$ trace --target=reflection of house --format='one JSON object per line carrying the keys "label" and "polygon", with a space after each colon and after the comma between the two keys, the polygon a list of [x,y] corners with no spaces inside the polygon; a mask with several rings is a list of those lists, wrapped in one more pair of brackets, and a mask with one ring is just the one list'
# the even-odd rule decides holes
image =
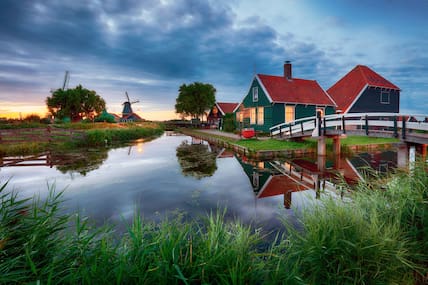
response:
{"label": "reflection of house", "polygon": [[284,207],[288,209],[291,207],[291,193],[297,191],[308,190],[307,186],[290,176],[281,174],[270,162],[258,162],[253,165],[245,162],[238,158],[239,161],[244,171],[247,175],[253,187],[255,194],[258,199],[281,195],[284,195]]}
{"label": "reflection of house", "polygon": [[400,90],[398,87],[375,72],[368,67],[363,65],[358,65],[327,90],[327,92],[337,104],[337,110],[343,113],[377,112],[388,112],[399,113],[399,104]]}
{"label": "reflection of house", "polygon": [[258,131],[269,132],[269,127],[282,123],[287,122],[306,117],[315,116],[317,111],[327,114],[333,114],[335,111],[335,103],[323,89],[315,80],[298,79],[292,76],[292,67],[290,61],[284,64],[284,76],[277,76],[258,74],[254,76],[247,94],[243,99],[236,113],[236,118],[237,122],[242,123],[243,127],[251,127]]}
{"label": "reflection of house", "polygon": [[271,197],[273,196],[284,195],[284,207],[290,210],[291,204],[292,191],[293,192],[307,190],[308,188],[301,183],[298,182],[294,179],[287,175],[271,175],[260,189],[260,190],[257,194],[257,198],[261,199],[262,198]]}
{"label": "reflection of house", "polygon": [[374,171],[377,173],[385,173],[392,169],[396,168],[397,162],[397,152],[391,151],[387,151],[379,152],[381,151],[373,153],[362,153],[351,159],[350,158],[350,162],[358,171],[363,172],[367,172],[367,168],[370,171]]}
{"label": "reflection of house", "polygon": [[234,110],[238,107],[238,103],[217,102],[212,108],[209,113],[207,119],[208,124],[216,128],[220,128],[221,126],[222,118],[227,114],[233,114]]}

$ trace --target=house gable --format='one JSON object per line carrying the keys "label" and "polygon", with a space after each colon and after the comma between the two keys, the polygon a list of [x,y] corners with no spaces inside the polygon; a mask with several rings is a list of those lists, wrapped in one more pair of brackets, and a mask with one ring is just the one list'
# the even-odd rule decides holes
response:
{"label": "house gable", "polygon": [[[251,107],[263,106],[267,106],[271,104],[271,99],[266,91],[266,90],[259,80],[259,79],[256,75],[253,79],[252,84],[251,84],[246,96],[244,98],[242,103],[246,108]],[[253,100],[253,92],[254,88],[257,88],[258,97],[257,100]]]}
{"label": "house gable", "polygon": [[[399,92],[398,90],[367,86],[362,93],[354,103],[350,107],[346,112],[353,113],[377,112],[399,113]],[[386,94],[387,100],[382,100],[383,94]]]}
{"label": "house gable", "polygon": [[[395,85],[378,74],[366,66],[358,65],[327,90],[327,92],[337,104],[337,109],[344,113],[353,112],[357,109],[363,112],[369,112],[368,110],[379,112],[388,112],[393,109],[398,111],[399,103],[399,93],[400,89]],[[377,98],[381,95],[376,95],[371,88],[377,88],[380,90],[389,90],[388,92],[393,93],[393,102],[394,106],[385,106],[388,104],[377,104]],[[366,102],[371,100],[374,104],[371,105]],[[367,96],[373,96],[370,98],[364,98]]]}

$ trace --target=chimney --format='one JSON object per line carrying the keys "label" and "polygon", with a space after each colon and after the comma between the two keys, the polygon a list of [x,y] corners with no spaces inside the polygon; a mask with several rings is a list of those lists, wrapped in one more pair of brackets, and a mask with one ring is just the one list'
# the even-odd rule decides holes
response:
{"label": "chimney", "polygon": [[284,66],[284,77],[288,79],[289,80],[293,79],[292,78],[292,65],[290,61],[285,61]]}

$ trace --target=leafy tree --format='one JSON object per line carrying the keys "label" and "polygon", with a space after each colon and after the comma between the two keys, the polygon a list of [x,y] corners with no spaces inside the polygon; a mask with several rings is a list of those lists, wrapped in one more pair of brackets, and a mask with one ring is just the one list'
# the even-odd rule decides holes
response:
{"label": "leafy tree", "polygon": [[56,118],[62,120],[68,118],[73,121],[78,121],[84,118],[93,119],[94,116],[104,110],[106,104],[103,98],[97,94],[95,91],[84,88],[79,84],[76,88],[64,90],[62,89],[58,89],[53,92],[51,97],[46,97],[46,103],[50,114]]}
{"label": "leafy tree", "polygon": [[198,82],[193,83],[188,85],[184,84],[179,87],[179,94],[176,100],[175,108],[176,112],[184,116],[190,116],[193,118],[198,118],[202,115],[208,110],[215,104],[215,96],[216,90],[211,84]]}

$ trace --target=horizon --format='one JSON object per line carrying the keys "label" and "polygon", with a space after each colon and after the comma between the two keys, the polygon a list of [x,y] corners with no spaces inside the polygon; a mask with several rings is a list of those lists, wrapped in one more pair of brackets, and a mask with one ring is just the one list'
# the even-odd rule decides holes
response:
{"label": "horizon", "polygon": [[255,73],[281,75],[284,61],[289,60],[293,63],[293,74],[297,78],[316,80],[325,91],[357,65],[366,65],[401,89],[400,112],[423,114],[427,111],[428,61],[425,50],[428,45],[428,18],[424,15],[428,8],[428,1],[411,0],[407,2],[382,0],[374,2],[368,0],[354,1],[272,0],[263,2],[238,0],[226,1],[163,0],[159,1],[77,1],[62,3],[52,0],[26,0],[18,1],[4,0],[0,5],[0,117],[16,117],[37,114],[44,116],[47,112],[45,101],[51,90],[62,87],[65,72],[70,71],[69,88],[79,85],[96,92],[106,100],[108,112],[120,114],[126,91],[132,100],[140,100],[133,108],[135,112],[146,120],[161,120],[179,118],[174,109],[179,86],[197,81],[211,84],[217,89],[216,98],[217,102],[240,102],[245,95]]}

